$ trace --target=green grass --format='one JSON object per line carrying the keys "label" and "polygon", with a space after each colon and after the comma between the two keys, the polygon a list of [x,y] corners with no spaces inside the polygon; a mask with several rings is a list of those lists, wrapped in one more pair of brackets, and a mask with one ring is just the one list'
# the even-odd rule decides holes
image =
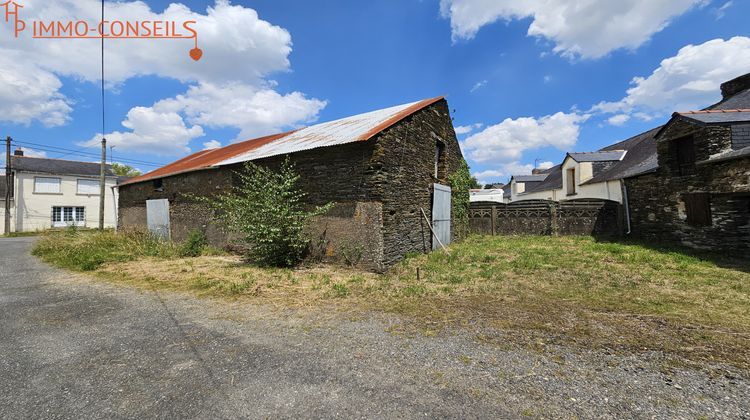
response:
{"label": "green grass", "polygon": [[67,230],[63,231],[51,231],[44,234],[36,244],[32,253],[48,262],[60,267],[78,271],[93,271],[107,263],[132,261],[145,257],[171,258],[178,255],[178,247],[170,243],[162,242],[148,233],[139,231],[117,232],[111,230],[99,231]]}

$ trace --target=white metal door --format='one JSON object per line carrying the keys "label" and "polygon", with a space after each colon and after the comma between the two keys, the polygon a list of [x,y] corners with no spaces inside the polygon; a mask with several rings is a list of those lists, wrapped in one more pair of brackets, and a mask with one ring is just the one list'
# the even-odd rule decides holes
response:
{"label": "white metal door", "polygon": [[[443,245],[448,245],[451,241],[451,188],[440,184],[434,184],[432,216],[433,229],[437,237]],[[438,249],[440,246],[436,238],[433,236],[432,250]]]}
{"label": "white metal door", "polygon": [[148,228],[151,233],[164,240],[170,240],[169,200],[166,199],[160,199],[156,200],[146,200],[147,210],[147,222]]}

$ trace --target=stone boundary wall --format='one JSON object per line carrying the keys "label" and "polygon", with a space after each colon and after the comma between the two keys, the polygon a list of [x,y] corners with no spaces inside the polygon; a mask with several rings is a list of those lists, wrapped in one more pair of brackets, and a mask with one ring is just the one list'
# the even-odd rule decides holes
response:
{"label": "stone boundary wall", "polygon": [[614,201],[581,199],[559,202],[543,200],[532,200],[520,201],[508,204],[488,202],[475,202],[471,204],[470,217],[470,229],[472,233],[488,235],[579,235],[612,236],[622,234],[622,206]]}

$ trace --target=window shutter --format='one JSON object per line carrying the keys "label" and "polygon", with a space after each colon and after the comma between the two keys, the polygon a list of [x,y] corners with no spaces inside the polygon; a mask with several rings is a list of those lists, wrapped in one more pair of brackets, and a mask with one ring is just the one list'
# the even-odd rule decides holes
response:
{"label": "window shutter", "polygon": [[710,202],[710,193],[693,193],[683,195],[683,201],[685,202],[685,206],[688,224],[694,226],[709,226],[712,224],[712,220]]}
{"label": "window shutter", "polygon": [[93,180],[79,179],[77,182],[77,194],[84,195],[99,195],[100,191],[99,190],[99,180]]}
{"label": "window shutter", "polygon": [[34,193],[61,193],[60,185],[60,178],[54,178],[36,177],[34,180]]}
{"label": "window shutter", "polygon": [[676,156],[678,164],[679,175],[689,175],[695,173],[695,163],[696,159],[694,141],[692,136],[690,136],[675,140],[676,152]]}

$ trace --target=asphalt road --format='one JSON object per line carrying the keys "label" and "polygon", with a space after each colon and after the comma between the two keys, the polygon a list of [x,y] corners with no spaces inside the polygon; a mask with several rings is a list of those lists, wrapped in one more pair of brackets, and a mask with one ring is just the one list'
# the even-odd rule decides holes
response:
{"label": "asphalt road", "polygon": [[707,371],[665,367],[664,355],[657,352],[630,354],[548,345],[520,346],[502,338],[511,332],[488,330],[481,332],[461,330],[432,334],[403,334],[403,319],[383,314],[344,314],[324,309],[289,310],[238,302],[215,301],[182,294],[130,289],[50,268],[29,255],[33,238],[0,239],[0,419],[183,418],[502,418],[526,417],[563,418],[750,418],[750,384],[747,373],[733,371],[731,367],[712,367]]}

